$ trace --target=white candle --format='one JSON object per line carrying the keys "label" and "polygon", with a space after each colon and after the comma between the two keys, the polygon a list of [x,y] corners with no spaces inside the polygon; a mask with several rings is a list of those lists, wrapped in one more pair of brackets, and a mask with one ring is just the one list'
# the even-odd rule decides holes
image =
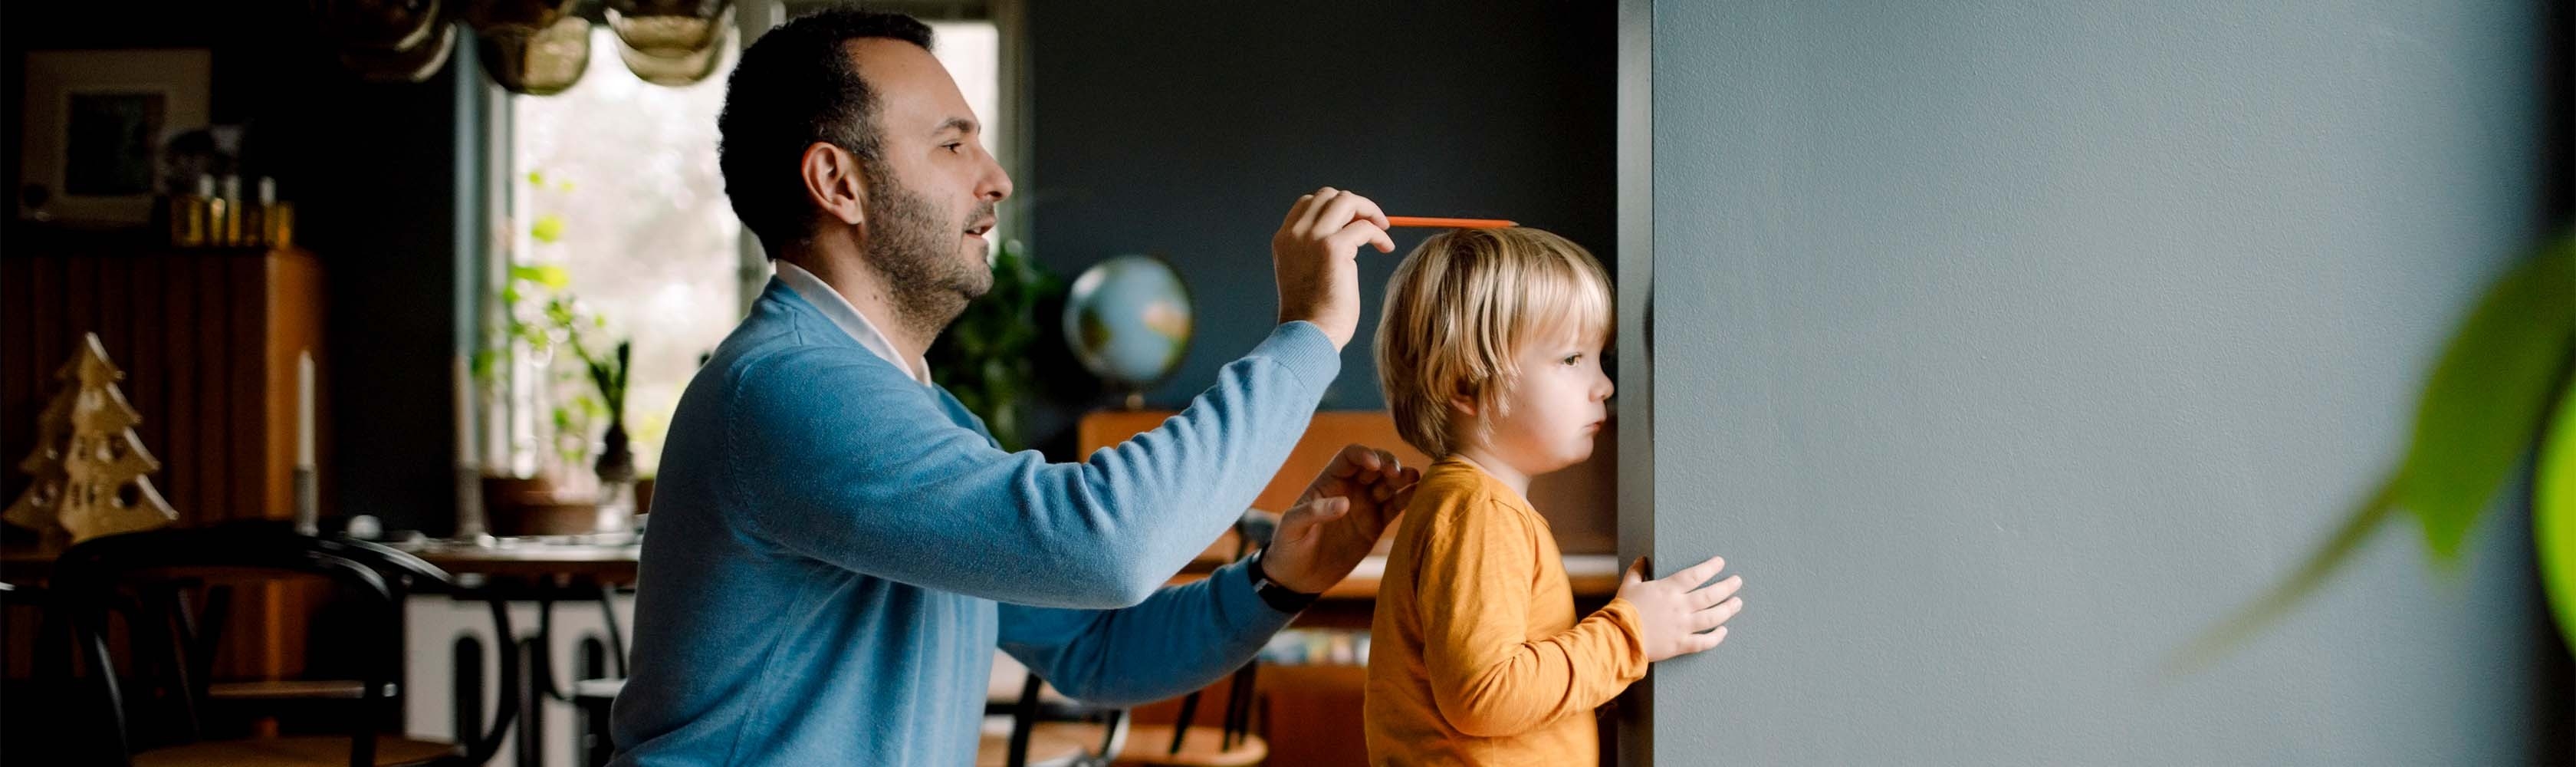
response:
{"label": "white candle", "polygon": [[296,450],[296,468],[311,470],[315,466],[314,421],[315,375],[313,359],[310,350],[299,351],[297,375],[298,379]]}
{"label": "white candle", "polygon": [[469,362],[466,355],[458,354],[453,360],[454,411],[457,466],[461,468],[470,468],[476,466],[473,421],[473,405],[474,397]]}

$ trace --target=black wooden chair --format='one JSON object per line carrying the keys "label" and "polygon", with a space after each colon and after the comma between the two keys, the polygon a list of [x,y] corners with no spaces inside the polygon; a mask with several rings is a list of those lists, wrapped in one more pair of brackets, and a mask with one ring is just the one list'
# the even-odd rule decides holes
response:
{"label": "black wooden chair", "polygon": [[[504,688],[504,696],[517,696],[531,703],[547,699],[572,705],[575,710],[574,764],[586,767],[606,765],[616,751],[610,728],[611,703],[622,690],[628,671],[627,645],[615,605],[616,586],[603,581],[500,578],[480,578],[450,591],[459,598],[490,601],[498,607],[513,602],[535,602],[537,621],[535,636],[516,640],[501,649],[503,659],[520,658],[522,688]],[[556,685],[552,650],[554,633],[553,606],[568,602],[593,602],[600,608],[605,637],[585,637],[569,685]],[[546,725],[537,706],[531,705],[520,712],[519,731],[541,733]],[[520,761],[531,764],[541,759],[541,737],[522,737],[518,743]]]}
{"label": "black wooden chair", "polygon": [[[1011,726],[1006,741],[988,731],[978,762],[986,767],[1093,767],[1105,765],[1171,765],[1175,767],[1230,767],[1263,763],[1269,756],[1266,741],[1249,731],[1259,661],[1257,656],[1235,671],[1228,686],[1223,714],[1215,727],[1195,725],[1203,691],[1194,691],[1184,696],[1174,724],[1135,724],[1125,710],[1093,706],[1055,695],[1034,672],[1026,674],[1021,693],[1014,701],[997,696],[988,702],[987,715],[1010,713]],[[1280,518],[1274,513],[1250,509],[1235,524],[1238,546],[1233,558],[1239,562],[1272,538]]]}
{"label": "black wooden chair", "polygon": [[[1218,726],[1211,727],[1195,724],[1203,691],[1193,691],[1184,697],[1173,725],[1137,725],[1116,760],[1119,764],[1150,765],[1174,767],[1230,767],[1259,764],[1268,759],[1267,741],[1249,730],[1260,660],[1256,656],[1234,672],[1226,691],[1225,706]],[[1238,546],[1234,560],[1243,561],[1254,548],[1266,546],[1276,532],[1280,515],[1255,509],[1249,511],[1235,524]]]}
{"label": "black wooden chair", "polygon": [[1044,683],[1036,673],[997,657],[996,668],[1020,668],[1016,696],[1002,693],[1012,680],[996,678],[985,710],[989,721],[1007,716],[1008,730],[986,728],[975,760],[978,767],[1108,767],[1124,747],[1130,725],[1125,709],[1088,704],[1062,696]]}
{"label": "black wooden chair", "polygon": [[[380,732],[401,717],[394,683],[402,671],[402,605],[409,593],[447,589],[448,574],[410,555],[370,543],[301,535],[281,526],[252,524],[151,531],[103,537],[71,547],[56,563],[51,584],[53,603],[72,627],[105,721],[106,738],[88,757],[98,763],[140,765],[435,765],[441,767],[484,764],[493,756],[517,707],[506,695],[490,727],[467,744],[420,740]],[[349,602],[335,617],[356,647],[359,694],[347,704],[349,734],[206,741],[202,719],[210,686],[197,659],[211,651],[191,647],[198,635],[183,601],[166,598],[171,583],[208,572],[319,576],[338,586]],[[129,639],[125,677],[109,643],[109,623],[115,615],[126,617]],[[493,610],[498,636],[511,636],[506,610]],[[518,665],[504,653],[502,676],[515,680]]]}
{"label": "black wooden chair", "polygon": [[[21,662],[31,667],[31,677],[7,680],[0,708],[7,713],[0,720],[0,753],[16,756],[28,743],[40,746],[66,740],[80,732],[81,719],[64,709],[60,702],[75,699],[86,691],[71,674],[76,661],[70,628],[65,625],[48,589],[30,584],[0,582],[0,610],[5,610],[5,622],[32,626],[33,641],[26,658],[12,657],[21,650],[14,645],[0,649],[0,667],[12,667]],[[14,638],[31,632],[13,628],[6,633]]]}

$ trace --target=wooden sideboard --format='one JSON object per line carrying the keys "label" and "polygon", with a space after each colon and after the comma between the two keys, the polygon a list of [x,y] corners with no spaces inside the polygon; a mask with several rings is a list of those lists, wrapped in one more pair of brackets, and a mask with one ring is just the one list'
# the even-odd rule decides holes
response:
{"label": "wooden sideboard", "polygon": [[[178,513],[180,526],[199,526],[237,519],[291,518],[297,355],[306,349],[323,354],[322,269],[314,254],[296,249],[160,249],[107,240],[65,239],[37,244],[16,243],[0,260],[0,454],[0,504],[15,498],[31,481],[14,466],[30,449],[37,414],[58,389],[55,373],[87,332],[97,332],[111,360],[125,372],[121,392],[143,418],[134,430],[162,467],[148,478]],[[319,598],[318,587],[272,581],[237,589],[225,641],[213,671],[219,678],[280,678],[303,672],[305,621]],[[10,620],[7,629],[11,648],[27,647],[35,621]],[[8,676],[26,676],[29,653],[12,652]],[[316,439],[328,443],[325,418]]]}
{"label": "wooden sideboard", "polygon": [[[1563,554],[1615,554],[1617,547],[1615,496],[1617,425],[1615,416],[1596,437],[1594,455],[1582,464],[1532,479],[1528,500],[1548,521]],[[1385,411],[1319,411],[1276,475],[1255,500],[1254,508],[1283,512],[1344,445],[1359,444],[1387,450],[1408,466],[1426,466],[1430,459],[1400,439],[1391,418]],[[1156,427],[1176,413],[1170,410],[1101,410],[1084,415],[1077,425],[1078,459],[1102,447],[1112,446]],[[1234,547],[1230,534],[1202,556],[1230,556]]]}
{"label": "wooden sideboard", "polygon": [[[1366,670],[1356,664],[1328,662],[1303,665],[1270,665],[1258,671],[1254,727],[1270,743],[1269,765],[1366,765],[1361,716]],[[1531,504],[1546,518],[1564,555],[1579,615],[1598,608],[1615,594],[1618,577],[1615,495],[1615,418],[1597,438],[1595,454],[1583,464],[1534,479],[1530,492]],[[1428,458],[1398,438],[1391,417],[1384,411],[1319,411],[1277,474],[1254,502],[1254,508],[1283,511],[1346,444],[1362,444],[1391,451],[1407,466],[1427,466]],[[1352,632],[1369,628],[1383,557],[1373,557],[1295,621],[1297,628]],[[1082,456],[1161,425],[1172,411],[1110,410],[1086,414],[1076,426]],[[1231,532],[1208,548],[1177,583],[1229,560],[1236,548]],[[1179,717],[1179,703],[1168,701],[1135,708],[1134,719],[1141,724],[1170,724]],[[1212,727],[1220,722],[1222,705],[1201,705],[1193,723]],[[1230,680],[1222,680],[1202,691],[1204,701],[1224,701]],[[1615,764],[1615,735],[1604,724],[1602,761]],[[1384,554],[1395,530],[1390,529],[1377,550]]]}
{"label": "wooden sideboard", "polygon": [[[125,371],[122,391],[144,420],[134,429],[163,466],[151,479],[187,526],[247,518],[287,518],[291,510],[296,394],[296,356],[304,349],[322,355],[322,269],[313,254],[298,250],[101,250],[22,252],[0,257],[0,444],[9,445],[11,463],[30,444],[36,414],[59,387],[54,374],[86,332],[97,332],[112,361]],[[13,499],[29,481],[13,469],[0,482],[0,490]]]}

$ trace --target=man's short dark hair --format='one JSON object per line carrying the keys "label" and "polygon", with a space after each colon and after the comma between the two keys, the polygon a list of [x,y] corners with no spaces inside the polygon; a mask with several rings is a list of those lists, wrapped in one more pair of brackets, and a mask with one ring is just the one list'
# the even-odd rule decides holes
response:
{"label": "man's short dark hair", "polygon": [[825,141],[852,152],[872,175],[879,159],[880,135],[873,121],[879,104],[875,90],[862,78],[845,45],[853,39],[886,38],[930,48],[932,37],[929,27],[910,16],[842,7],[809,13],[766,32],[744,51],[728,81],[726,99],[718,120],[720,168],[733,209],[774,259],[786,247],[807,241],[816,207],[809,202],[798,167],[805,147]]}

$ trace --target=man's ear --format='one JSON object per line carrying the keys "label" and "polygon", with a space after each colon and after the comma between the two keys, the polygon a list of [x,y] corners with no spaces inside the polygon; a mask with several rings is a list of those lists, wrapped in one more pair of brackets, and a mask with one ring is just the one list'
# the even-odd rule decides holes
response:
{"label": "man's ear", "polygon": [[852,226],[864,225],[867,180],[854,154],[843,148],[827,142],[815,142],[807,147],[800,159],[800,175],[810,200],[828,216]]}

